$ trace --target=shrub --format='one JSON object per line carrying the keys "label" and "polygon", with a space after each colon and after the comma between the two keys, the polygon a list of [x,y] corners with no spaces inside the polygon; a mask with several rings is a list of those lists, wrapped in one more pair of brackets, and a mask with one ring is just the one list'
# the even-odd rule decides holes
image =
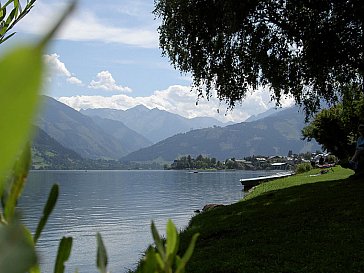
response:
{"label": "shrub", "polygon": [[309,163],[301,163],[297,165],[295,170],[297,174],[298,173],[302,173],[310,171],[312,168],[311,164]]}

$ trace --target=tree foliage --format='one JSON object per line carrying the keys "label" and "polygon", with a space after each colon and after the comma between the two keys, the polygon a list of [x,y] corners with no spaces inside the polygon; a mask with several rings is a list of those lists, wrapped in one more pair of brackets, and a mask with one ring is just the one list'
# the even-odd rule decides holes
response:
{"label": "tree foliage", "polygon": [[16,33],[7,34],[14,26],[17,23],[31,10],[36,0],[28,0],[22,5],[21,0],[9,0],[3,5],[2,5],[0,1],[0,44],[4,42]]}
{"label": "tree foliage", "polygon": [[356,140],[358,136],[357,128],[359,123],[364,123],[364,95],[359,95],[356,99],[351,98],[348,100],[344,99],[343,102],[328,109],[325,109],[318,113],[309,124],[302,131],[303,136],[309,140],[314,139],[325,148],[324,149],[332,153],[342,160],[347,160],[354,153]]}
{"label": "tree foliage", "polygon": [[199,90],[200,96],[211,96],[212,90],[216,89],[219,99],[227,102],[231,107],[244,98],[251,88],[256,89],[260,86],[270,87],[272,97],[278,104],[283,96],[292,95],[298,105],[303,105],[307,114],[319,109],[321,98],[332,104],[341,99],[342,88],[348,84],[355,86],[359,92],[363,90],[363,75],[364,71],[363,52],[363,26],[364,2],[360,0],[296,0],[292,1],[286,0],[197,0],[193,1],[177,0],[156,0],[154,13],[162,20],[159,30],[160,36],[160,45],[164,54],[169,56],[172,64],[183,72],[191,72],[194,81],[193,85]]}
{"label": "tree foliage", "polygon": [[203,157],[202,155],[197,156],[196,159],[192,158],[189,154],[188,156],[183,156],[173,162],[170,167],[172,169],[182,170],[183,169],[201,169],[218,168],[222,168],[221,162],[217,161],[216,158]]}

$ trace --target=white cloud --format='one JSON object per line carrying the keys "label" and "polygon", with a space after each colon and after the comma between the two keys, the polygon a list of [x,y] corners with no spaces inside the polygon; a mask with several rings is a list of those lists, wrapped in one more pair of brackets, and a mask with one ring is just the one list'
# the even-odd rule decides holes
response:
{"label": "white cloud", "polygon": [[77,78],[73,76],[72,76],[68,78],[67,77],[67,81],[72,84],[78,85],[82,85],[82,81]]}
{"label": "white cloud", "polygon": [[[116,21],[112,23],[110,22],[111,14],[109,18],[101,18],[83,6],[76,10],[64,24],[57,35],[57,39],[76,41],[97,41],[107,43],[117,43],[142,47],[151,48],[158,48],[158,34],[156,30],[156,26],[149,23],[144,25],[132,26],[126,26],[120,27]],[[54,18],[58,18],[61,10],[64,10],[65,6],[64,3],[46,3],[38,0],[31,12],[20,21],[16,28],[17,31],[40,35],[46,33]]]}
{"label": "white cloud", "polygon": [[[227,121],[242,122],[250,116],[263,112],[275,106],[270,100],[269,92],[265,90],[259,90],[249,94],[241,104],[236,106],[234,110],[228,112],[226,104],[220,102],[217,98],[213,97],[209,100],[201,98],[196,106],[197,94],[190,91],[190,87],[186,86],[175,85],[168,88],[166,90],[156,91],[150,96],[142,97],[133,97],[122,94],[108,97],[100,96],[85,96],[63,97],[58,98],[58,100],[76,109],[99,108],[108,108],[125,110],[140,104],[144,105],[149,108],[157,108],[171,112],[189,118],[204,116],[213,117],[222,121]],[[289,105],[288,101],[286,104]]]}
{"label": "white cloud", "polygon": [[121,94],[119,95],[114,95],[110,97],[98,96],[83,96],[61,97],[57,99],[65,104],[70,106],[77,110],[83,109],[94,108],[109,108],[123,110],[128,109],[139,104],[135,99],[131,97],[126,95]]}
{"label": "white cloud", "polygon": [[54,53],[50,55],[46,54],[43,57],[44,61],[48,66],[50,70],[51,76],[56,76],[65,77],[67,81],[68,82],[72,84],[78,85],[82,85],[82,81],[75,77],[66,67],[64,63],[60,61],[60,57],[58,54]]}
{"label": "white cloud", "polygon": [[97,74],[97,80],[92,80],[89,85],[88,87],[94,89],[101,89],[109,91],[131,92],[132,92],[131,88],[117,85],[116,82],[109,71],[102,71]]}

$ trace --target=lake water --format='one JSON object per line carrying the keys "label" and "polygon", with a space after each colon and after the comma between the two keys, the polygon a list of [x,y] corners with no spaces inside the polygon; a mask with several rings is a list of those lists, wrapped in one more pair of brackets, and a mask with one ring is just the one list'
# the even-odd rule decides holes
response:
{"label": "lake water", "polygon": [[96,251],[96,232],[100,232],[106,246],[109,258],[109,270],[114,273],[123,273],[135,267],[143,252],[148,245],[152,243],[152,237],[150,231],[150,226],[152,219],[162,235],[165,231],[165,225],[168,219],[172,219],[179,230],[186,227],[195,210],[200,209],[206,204],[211,203],[229,204],[240,200],[244,194],[239,179],[263,175],[267,172],[248,171],[210,172],[189,173],[184,171],[32,171],[22,197],[19,203],[25,222],[34,233],[49,192],[54,183],[58,183],[61,187],[57,205],[50,218],[38,242],[38,249],[41,260],[42,272],[48,273],[52,272],[59,241],[64,236],[72,236],[74,241],[70,260],[66,264],[66,272],[75,272],[76,267],[80,273],[88,273],[97,272],[95,263]]}

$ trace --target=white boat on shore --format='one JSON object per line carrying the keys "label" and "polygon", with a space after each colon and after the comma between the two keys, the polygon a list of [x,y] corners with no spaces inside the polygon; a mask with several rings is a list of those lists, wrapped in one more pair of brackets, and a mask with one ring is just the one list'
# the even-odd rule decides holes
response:
{"label": "white boat on shore", "polygon": [[290,176],[294,174],[294,172],[290,171],[286,172],[281,172],[267,176],[264,176],[249,178],[240,179],[241,184],[244,186],[244,191],[247,191],[253,187],[258,185],[261,183],[267,182],[275,179],[282,178]]}

